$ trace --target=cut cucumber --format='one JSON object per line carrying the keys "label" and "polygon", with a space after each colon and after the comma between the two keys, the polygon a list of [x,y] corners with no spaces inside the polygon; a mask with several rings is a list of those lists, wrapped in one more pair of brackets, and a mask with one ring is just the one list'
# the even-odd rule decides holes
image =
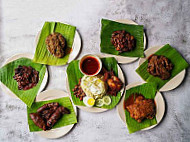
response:
{"label": "cut cucumber", "polygon": [[103,106],[104,104],[103,99],[97,99],[95,105],[99,107]]}
{"label": "cut cucumber", "polygon": [[111,98],[108,96],[104,96],[103,99],[102,99],[104,104],[106,105],[110,105],[111,103]]}

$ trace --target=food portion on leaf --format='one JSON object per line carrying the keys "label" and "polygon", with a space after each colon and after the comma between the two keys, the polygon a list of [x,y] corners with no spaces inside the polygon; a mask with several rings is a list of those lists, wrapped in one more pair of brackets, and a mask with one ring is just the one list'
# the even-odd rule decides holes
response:
{"label": "food portion on leaf", "polygon": [[90,76],[84,75],[81,80],[81,87],[84,92],[87,95],[85,96],[92,97],[95,99],[102,98],[106,93],[107,89],[107,85],[103,80],[103,76],[99,75],[100,76]]}
{"label": "food portion on leaf", "polygon": [[30,113],[30,117],[36,126],[37,126],[45,131],[48,130],[50,130],[55,124],[62,116],[62,115],[69,114],[70,114],[70,111],[66,108],[63,106],[59,105],[59,103],[55,102],[51,103],[45,104],[38,109],[36,113]]}
{"label": "food portion on leaf", "polygon": [[15,76],[14,74],[13,79],[17,81],[19,91],[20,90],[27,90],[32,88],[37,85],[37,84],[39,80],[39,72],[35,70],[35,69],[30,66],[29,67],[25,66],[23,66],[19,65],[15,70]]}
{"label": "food portion on leaf", "polygon": [[73,91],[75,96],[80,99],[81,102],[83,99],[83,97],[87,96],[86,95],[82,88],[81,87],[81,77],[79,80],[79,83],[76,85],[75,86],[72,90]]}
{"label": "food portion on leaf", "polygon": [[38,93],[44,77],[46,70],[46,66],[44,65],[32,62],[32,60],[27,58],[20,58],[18,59],[13,61],[5,65],[1,68],[0,69],[0,81],[12,92],[19,98],[30,108],[35,99]]}
{"label": "food portion on leaf", "polygon": [[128,33],[124,30],[118,30],[120,31],[115,31],[112,33],[111,42],[114,45],[115,49],[121,53],[124,52],[128,52],[134,49],[135,47],[135,40],[134,36],[130,35],[130,33]]}
{"label": "food portion on leaf", "polygon": [[63,65],[67,63],[69,58],[70,53],[71,53],[75,35],[76,27],[70,25],[57,22],[45,22],[41,31],[37,44],[35,54],[33,60],[33,61],[38,63],[50,65]]}
{"label": "food portion on leaf", "polygon": [[27,109],[28,116],[28,120],[30,131],[39,131],[44,130],[44,131],[57,128],[64,126],[69,125],[76,123],[77,123],[76,115],[74,111],[73,106],[71,102],[69,97],[65,97],[57,99],[47,101],[35,102],[32,106],[32,107]]}
{"label": "food portion on leaf", "polygon": [[84,75],[80,72],[79,65],[79,61],[76,60],[71,62],[68,67],[67,70],[70,92],[71,92],[71,96],[75,105],[91,107],[98,107],[107,109],[111,109],[116,106],[119,101],[121,97],[121,92],[120,92],[123,86],[123,85],[122,81],[118,78],[118,74],[117,61],[113,58],[101,58],[102,66],[103,66],[101,71],[96,75],[92,76]]}
{"label": "food portion on leaf", "polygon": [[116,76],[114,74],[113,70],[109,71],[108,71],[104,68],[102,68],[103,76],[103,80],[107,83],[108,87],[108,92],[106,92],[110,95],[116,96],[119,91],[120,91],[123,86],[123,84],[120,79]]}
{"label": "food portion on leaf", "polygon": [[189,67],[189,65],[176,49],[175,49],[168,44],[164,45],[164,46],[154,53],[153,52],[153,56],[151,56],[143,63],[136,69],[136,71],[141,77],[144,81],[149,82],[153,82],[157,84],[158,85],[158,89],[162,88],[164,85],[178,74],[185,69]]}
{"label": "food portion on leaf", "polygon": [[173,69],[173,65],[167,57],[160,55],[162,56],[155,55],[151,55],[148,59],[148,66],[147,70],[151,75],[160,77],[162,80],[166,80],[170,78],[172,69]]}
{"label": "food portion on leaf", "polygon": [[128,57],[144,57],[144,29],[142,25],[137,25],[125,24],[109,20],[105,19],[102,19],[101,22],[102,25],[101,30],[101,42],[100,46],[101,48],[101,52],[104,53],[115,55],[118,55]]}
{"label": "food portion on leaf", "polygon": [[131,94],[127,100],[125,102],[125,109],[131,114],[129,115],[140,123],[141,122],[145,119],[153,119],[155,117],[156,111],[156,106],[153,99],[147,99],[141,94],[140,94],[134,93],[136,94]]}
{"label": "food portion on leaf", "polygon": [[154,101],[156,95],[157,89],[157,85],[154,83],[144,83],[144,84],[136,86],[126,90],[125,98],[123,104],[124,109],[125,113],[126,123],[130,134],[135,132],[151,126],[157,124],[156,115],[156,105]]}
{"label": "food portion on leaf", "polygon": [[46,41],[45,41],[47,48],[51,54],[58,58],[62,58],[65,54],[66,42],[65,38],[59,33],[53,33],[47,36]]}

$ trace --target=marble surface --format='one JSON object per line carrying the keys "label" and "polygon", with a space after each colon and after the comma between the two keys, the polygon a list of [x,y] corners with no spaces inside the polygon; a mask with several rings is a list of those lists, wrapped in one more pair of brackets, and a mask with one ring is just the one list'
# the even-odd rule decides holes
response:
{"label": "marble surface", "polygon": [[[62,21],[76,26],[82,37],[83,42],[82,51],[80,57],[85,54],[90,53],[99,53],[100,37],[100,22],[101,18],[118,19],[131,19],[144,26],[148,39],[148,48],[157,45],[162,45],[168,43],[177,49],[185,58],[190,63],[190,1],[188,0],[130,0],[96,0],[92,1],[88,0],[74,0],[72,1],[64,0],[0,0],[0,66],[2,66],[6,59],[11,56],[18,53],[35,53],[35,37],[45,21]],[[53,140],[49,140],[29,132],[27,122],[26,107],[21,101],[10,97],[0,90],[0,142],[28,142],[32,141],[39,142],[49,141],[64,142],[102,142],[106,141],[111,142],[122,142],[126,141],[133,142],[144,142],[148,141],[153,142],[186,142],[190,141],[190,101],[189,96],[190,89],[189,85],[190,79],[190,70],[188,69],[186,74],[186,78],[180,86],[172,91],[162,93],[166,101],[167,109],[166,114],[162,122],[155,128],[149,131],[139,132],[133,134],[129,134],[126,125],[121,121],[115,109],[108,111],[104,113],[94,114],[89,113],[79,110],[79,122],[69,134],[59,139]],[[49,83],[46,89],[60,89],[66,91],[65,80],[66,82],[66,70],[67,66],[55,67],[49,67],[50,75]],[[137,61],[131,64],[121,65],[126,77],[128,83],[136,82],[141,80],[139,76],[135,73],[138,63]]]}

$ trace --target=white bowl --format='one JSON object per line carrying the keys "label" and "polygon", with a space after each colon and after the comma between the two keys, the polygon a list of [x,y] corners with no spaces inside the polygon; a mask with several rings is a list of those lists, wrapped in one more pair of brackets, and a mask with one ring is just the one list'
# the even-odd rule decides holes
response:
{"label": "white bowl", "polygon": [[[90,54],[88,54],[84,56],[80,59],[79,64],[79,68],[82,74],[83,73],[85,75],[91,76],[95,76],[96,75],[100,72],[102,68],[102,64],[101,60],[98,56]],[[92,57],[96,58],[99,63],[100,67],[98,71],[94,74],[92,75],[86,74],[86,73],[82,71],[81,66],[83,62],[86,58],[89,58],[87,57]]]}

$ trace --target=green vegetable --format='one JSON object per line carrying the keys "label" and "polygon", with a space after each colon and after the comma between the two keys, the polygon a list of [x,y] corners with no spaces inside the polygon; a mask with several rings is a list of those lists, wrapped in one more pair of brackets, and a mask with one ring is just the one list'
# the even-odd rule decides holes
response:
{"label": "green vegetable", "polygon": [[[136,93],[142,94],[146,99],[154,99],[156,94],[156,90],[157,88],[156,84],[152,83],[147,83],[140,85],[132,88],[128,90],[126,90],[125,99],[126,101],[127,99],[131,94]],[[136,121],[136,120],[131,117],[130,118],[130,114],[125,108],[126,121],[129,132],[129,133],[133,133],[140,130],[151,126],[157,124],[156,118],[152,119],[146,119],[144,120],[140,123]]]}
{"label": "green vegetable", "polygon": [[102,99],[104,104],[106,105],[110,105],[111,103],[111,98],[108,96],[104,96]]}
{"label": "green vegetable", "polygon": [[167,80],[163,80],[158,77],[154,77],[153,75],[149,74],[147,70],[148,64],[148,60],[147,60],[141,65],[136,69],[136,71],[141,77],[141,78],[147,82],[153,82],[157,84],[159,89],[163,86],[170,80],[183,70],[187,68],[189,65],[184,59],[178,52],[179,51],[175,51],[177,50],[173,48],[168,44],[167,44],[164,46],[159,50],[155,53],[153,54],[158,55],[162,55],[168,58],[174,66],[172,71],[171,73],[171,77]]}
{"label": "green vegetable", "polygon": [[[27,58],[21,58],[7,64],[0,69],[0,81],[5,85],[19,98],[29,107],[31,107],[32,103],[33,103],[38,92],[45,74],[46,70],[46,67],[47,66],[32,62],[32,60]],[[30,66],[39,72],[39,81],[37,85],[32,88],[28,90],[18,90],[18,88],[17,81],[13,79],[14,74],[15,76],[15,71],[14,71],[19,65],[26,66]]]}
{"label": "green vegetable", "polygon": [[[84,106],[86,105],[75,96],[73,91],[72,90],[75,86],[76,85],[79,83],[79,79],[83,77],[83,74],[80,72],[78,63],[80,62],[77,60],[75,60],[73,61],[69,64],[67,69],[67,73],[69,84],[69,86],[71,94],[72,99],[75,105]],[[102,63],[104,67],[108,70],[114,69],[113,70],[116,76],[118,76],[117,60],[116,62],[115,58],[111,57],[112,58],[101,58]],[[110,109],[114,108],[118,103],[120,100],[121,96],[121,92],[118,92],[117,96],[110,96],[111,100],[112,100],[111,104],[107,106],[108,105],[104,105],[100,108]]]}
{"label": "green vegetable", "polygon": [[[50,65],[62,65],[66,64],[69,58],[70,52],[72,50],[72,46],[73,44],[76,27],[69,25],[57,22],[45,22],[45,23],[41,31],[41,34],[40,34],[36,49],[33,61],[38,63]],[[66,40],[67,47],[66,48],[66,55],[62,58],[58,58],[49,53],[48,48],[47,50],[45,41],[48,35],[49,35],[54,32],[57,32],[63,35]]]}
{"label": "green vegetable", "polygon": [[32,113],[36,113],[38,108],[44,105],[45,104],[53,102],[58,102],[60,105],[65,107],[69,109],[70,110],[70,114],[64,114],[55,124],[52,129],[53,129],[69,125],[77,123],[77,120],[76,115],[69,97],[65,97],[61,98],[47,101],[36,102],[30,107],[32,108],[27,108],[27,113],[28,121],[30,132],[38,131],[42,131],[42,129],[35,125],[31,118],[30,118],[29,114]]}
{"label": "green vegetable", "polygon": [[98,107],[102,107],[104,104],[103,99],[97,99],[95,105]]}
{"label": "green vegetable", "polygon": [[[124,24],[109,20],[103,19],[102,18],[101,24],[102,22],[101,37],[101,45],[100,43],[101,48],[101,52],[110,54],[123,56],[132,57],[144,57],[144,30],[142,25],[136,25]],[[136,41],[136,45],[135,49],[129,52],[127,52],[119,53],[112,44],[111,41],[111,36],[114,31],[118,31],[116,30],[124,30],[134,36],[134,37]]]}

